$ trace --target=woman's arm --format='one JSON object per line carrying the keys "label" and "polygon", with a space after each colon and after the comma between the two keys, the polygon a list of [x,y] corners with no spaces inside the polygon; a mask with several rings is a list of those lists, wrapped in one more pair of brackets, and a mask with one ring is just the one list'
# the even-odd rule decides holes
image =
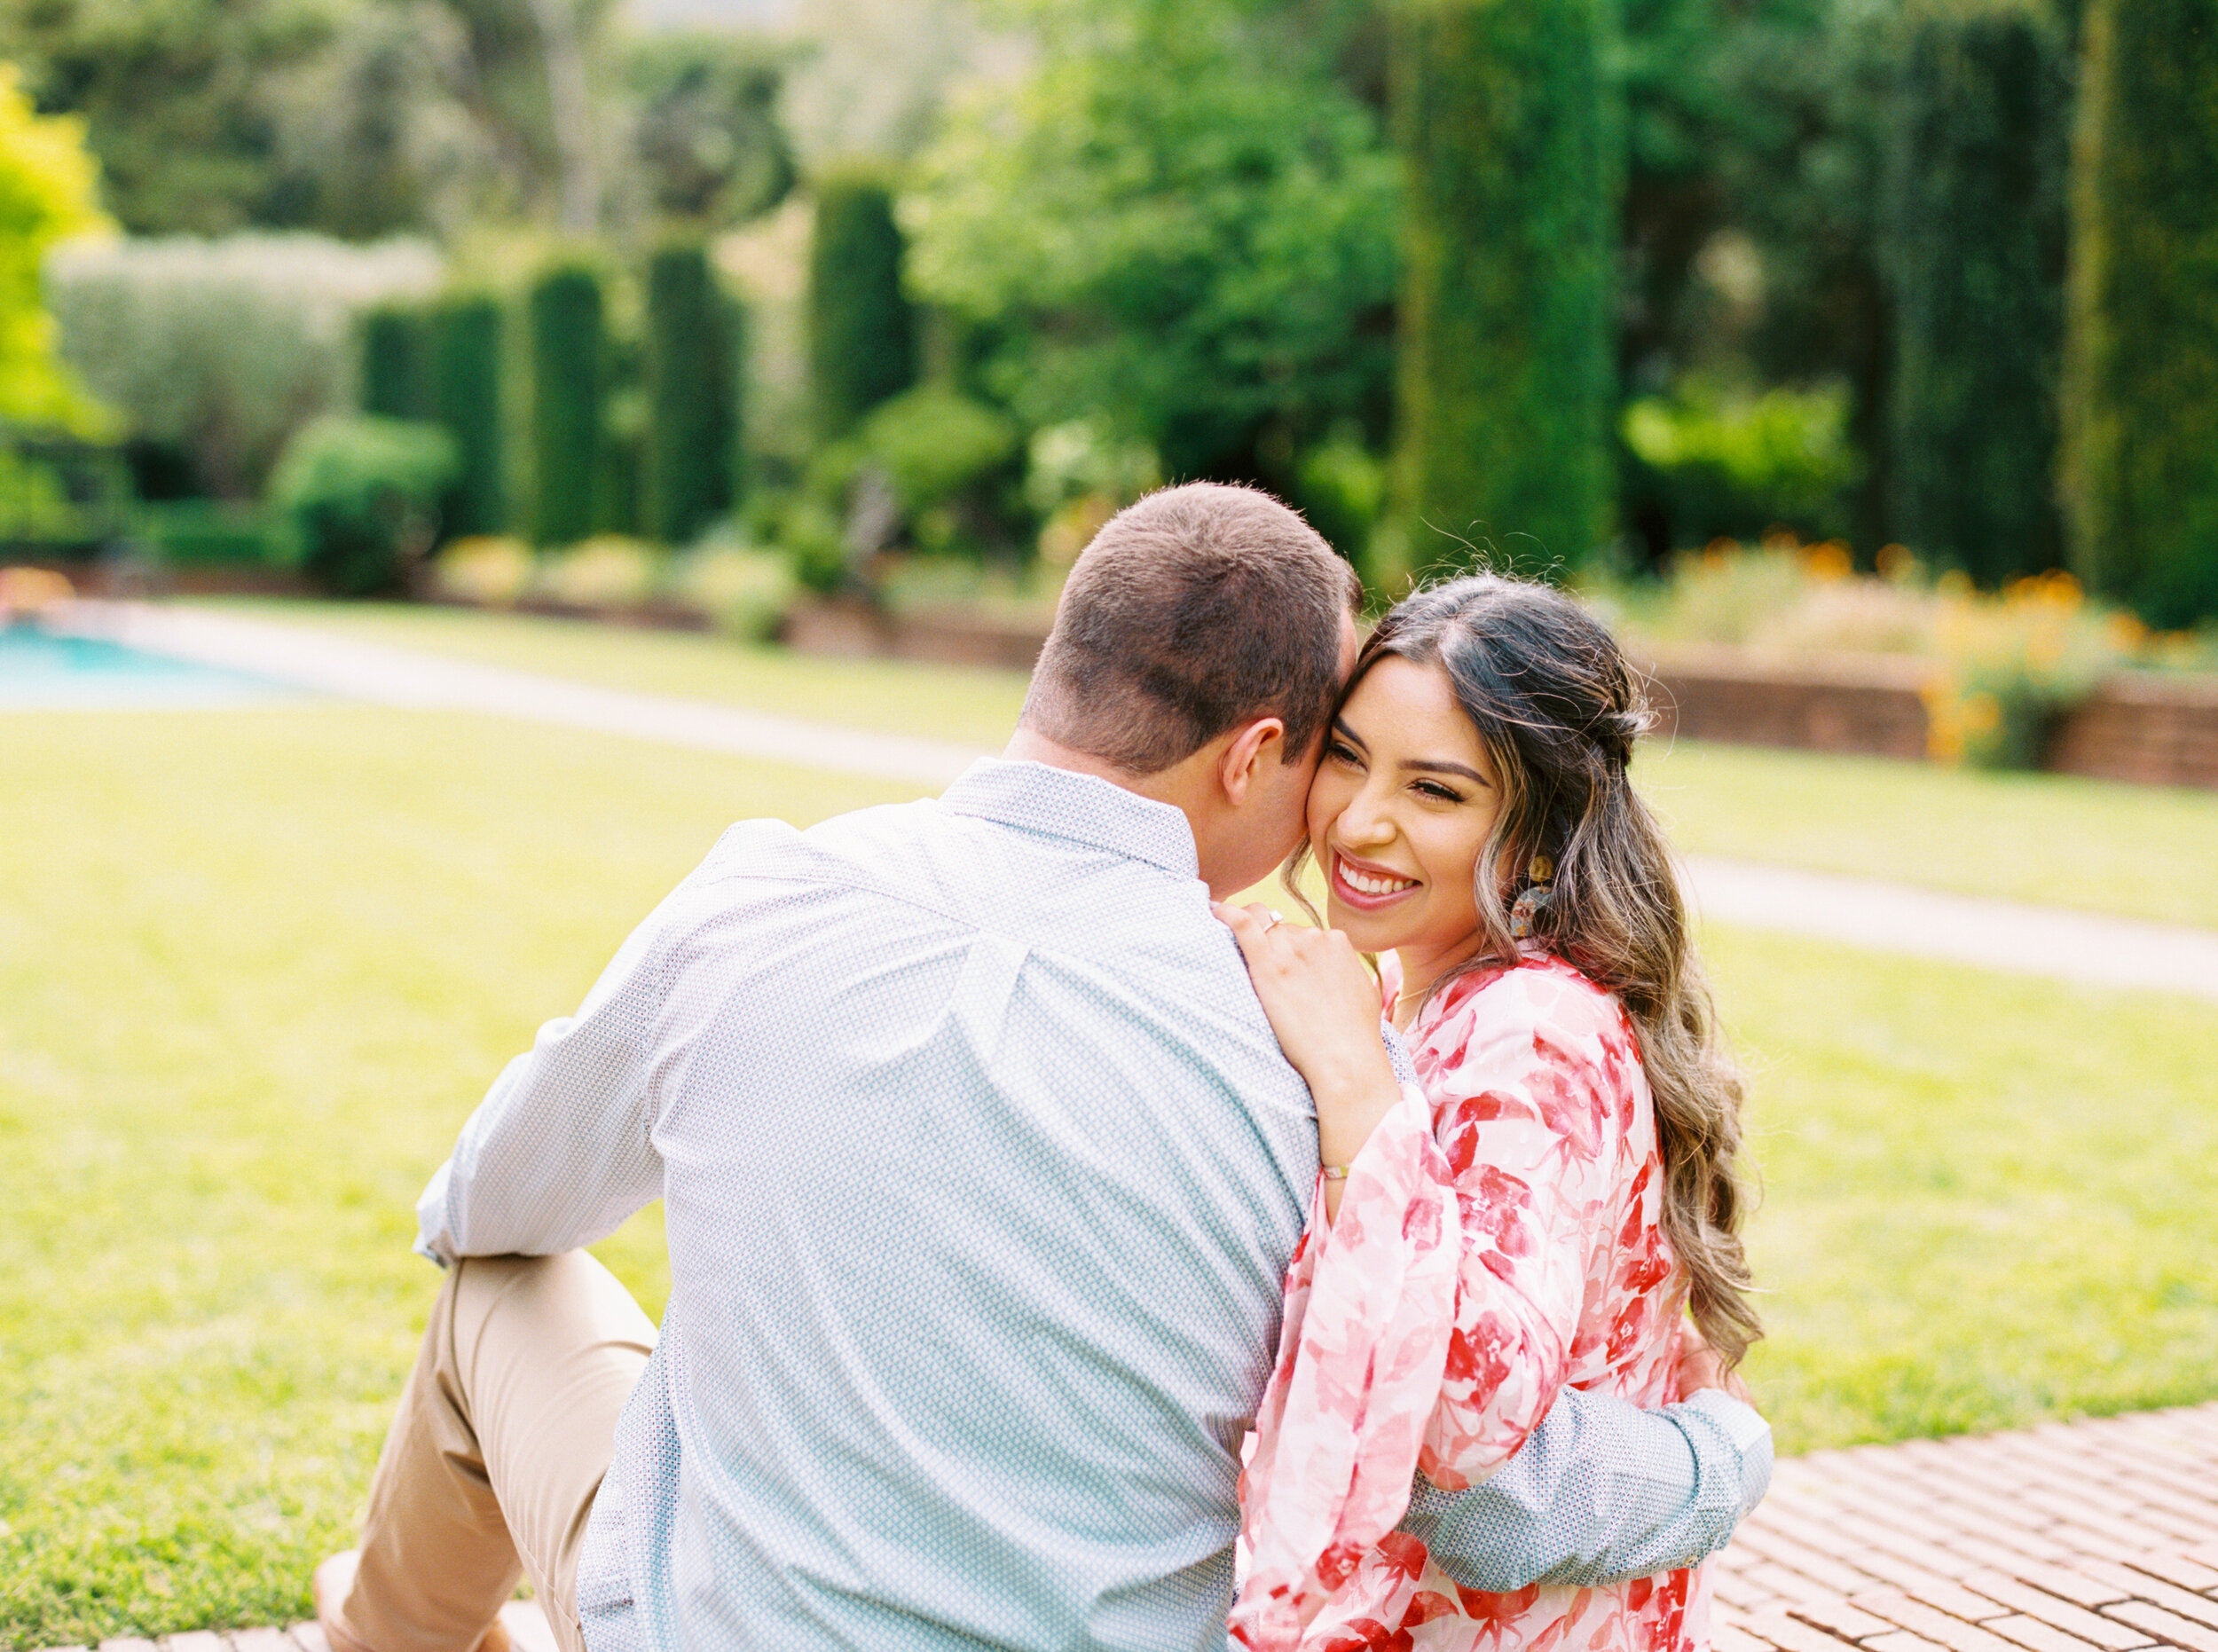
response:
{"label": "woman's arm", "polygon": [[1250,979],[1289,1063],[1301,1074],[1310,1091],[1317,1112],[1320,1163],[1325,1169],[1325,1204],[1328,1220],[1337,1220],[1345,1190],[1345,1176],[1382,1121],[1405,1097],[1381,1041],[1378,984],[1342,932],[1284,922],[1261,904],[1240,909],[1221,904],[1213,909],[1232,931],[1248,966]]}

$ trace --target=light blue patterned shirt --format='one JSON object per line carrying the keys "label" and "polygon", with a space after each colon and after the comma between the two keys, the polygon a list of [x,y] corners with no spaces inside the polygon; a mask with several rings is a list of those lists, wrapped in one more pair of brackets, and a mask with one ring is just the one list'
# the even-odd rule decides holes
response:
{"label": "light blue patterned shirt", "polygon": [[[418,1207],[426,1255],[547,1254],[593,1242],[653,1198],[665,1200],[672,1281],[658,1346],[626,1408],[580,1562],[578,1604],[593,1652],[672,1648],[1221,1648],[1232,1582],[1239,1447],[1270,1369],[1285,1269],[1302,1228],[1317,1165],[1313,1106],[1274,1041],[1229,932],[1213,918],[1184,815],[1102,781],[1036,764],[984,760],[939,799],[867,810],[802,831],[773,821],[738,824],[628,940],[575,1017],[551,1022],[498,1080]],[[1478,1587],[1644,1572],[1686,1562],[1719,1545],[1768,1475],[1768,1438],[1752,1412],[1719,1396],[1660,1416],[1569,1396],[1510,1468],[1475,1493],[1420,1496],[1410,1520],[1449,1569]]]}

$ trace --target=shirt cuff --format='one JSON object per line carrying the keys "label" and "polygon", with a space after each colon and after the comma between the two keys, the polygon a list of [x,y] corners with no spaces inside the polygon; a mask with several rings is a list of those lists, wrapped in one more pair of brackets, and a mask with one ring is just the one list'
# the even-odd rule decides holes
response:
{"label": "shirt cuff", "polygon": [[420,1233],[412,1249],[444,1270],[452,1262],[452,1243],[446,1231],[446,1213],[452,1160],[443,1162],[432,1176],[415,1205]]}
{"label": "shirt cuff", "polygon": [[1719,1388],[1701,1388],[1683,1403],[1687,1408],[1702,1412],[1716,1427],[1738,1455],[1741,1471],[1740,1513],[1743,1518],[1758,1506],[1768,1491],[1774,1467],[1774,1444],[1770,1424],[1752,1407]]}

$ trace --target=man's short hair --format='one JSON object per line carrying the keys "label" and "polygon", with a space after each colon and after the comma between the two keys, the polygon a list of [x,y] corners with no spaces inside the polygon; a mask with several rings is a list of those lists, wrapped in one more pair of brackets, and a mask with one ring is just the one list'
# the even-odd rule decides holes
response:
{"label": "man's short hair", "polygon": [[1362,587],[1354,571],[1297,513],[1264,492],[1241,486],[1192,483],[1146,495],[1105,524],[1078,559],[1065,586],[1053,627],[1035,667],[1021,720],[1023,727],[1137,775],[1160,773],[1244,720],[1275,714],[1286,724],[1285,762],[1302,759],[1329,714],[1339,688],[1341,620],[1358,604]]}

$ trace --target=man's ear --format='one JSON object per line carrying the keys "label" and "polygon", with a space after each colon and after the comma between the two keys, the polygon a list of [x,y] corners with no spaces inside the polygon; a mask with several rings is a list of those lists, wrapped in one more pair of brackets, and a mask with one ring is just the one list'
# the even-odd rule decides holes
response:
{"label": "man's ear", "polygon": [[1228,801],[1236,806],[1246,802],[1264,764],[1277,764],[1283,754],[1286,729],[1282,718],[1266,715],[1242,727],[1224,747],[1217,767],[1218,782]]}

